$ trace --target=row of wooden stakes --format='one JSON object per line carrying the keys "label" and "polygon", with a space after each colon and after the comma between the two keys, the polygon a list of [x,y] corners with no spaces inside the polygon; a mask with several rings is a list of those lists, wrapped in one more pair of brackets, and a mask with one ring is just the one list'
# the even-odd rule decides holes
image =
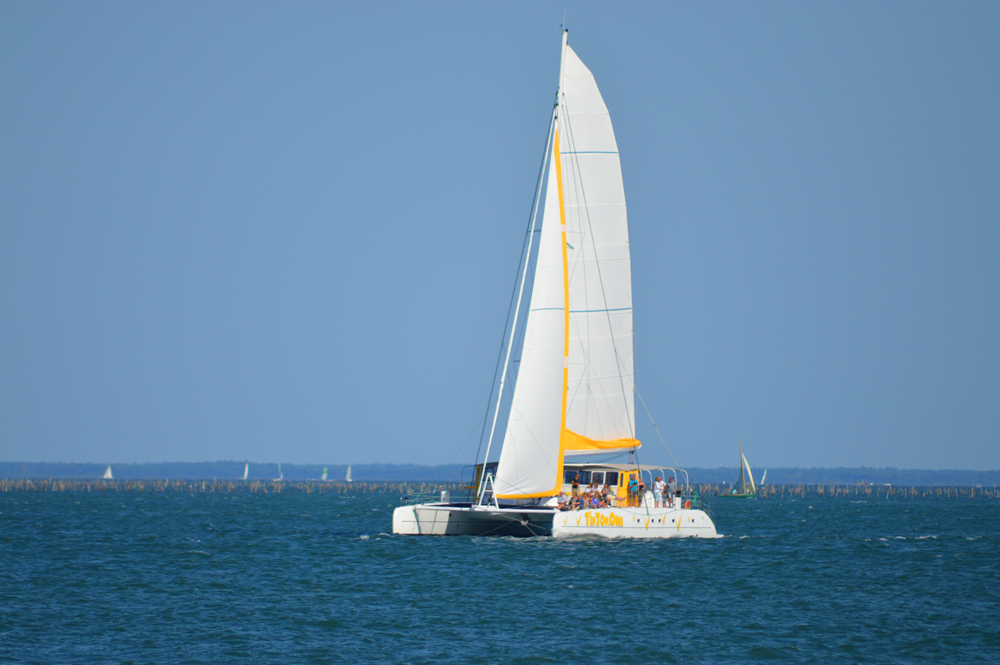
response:
{"label": "row of wooden stakes", "polygon": [[[454,501],[466,499],[467,490],[461,483],[405,481],[365,481],[349,483],[342,481],[193,480],[168,480],[162,479],[140,480],[60,479],[0,479],[0,492],[163,492],[186,493],[250,493],[272,494],[289,492],[311,494],[342,494],[406,496],[430,500],[437,498],[441,490],[447,490]],[[756,497],[760,499],[823,496],[827,497],[906,498],[1000,498],[1000,490],[994,487],[893,486],[856,484],[848,485],[799,485],[765,485],[757,488]],[[715,484],[696,484],[691,486],[702,497],[708,499],[731,490],[731,486]]]}

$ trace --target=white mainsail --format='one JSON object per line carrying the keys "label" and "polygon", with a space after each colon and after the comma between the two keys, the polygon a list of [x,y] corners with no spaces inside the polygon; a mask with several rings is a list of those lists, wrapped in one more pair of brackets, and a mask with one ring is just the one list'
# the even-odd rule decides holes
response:
{"label": "white mainsail", "polygon": [[113,479],[112,470],[110,465],[108,465],[102,477],[102,479],[111,480]]}
{"label": "white mainsail", "polygon": [[641,445],[634,437],[633,363],[631,281],[626,208],[618,150],[607,108],[591,73],[566,42],[564,34],[554,138],[547,160],[547,185],[538,253],[519,371],[495,481],[495,494],[501,498],[529,498],[555,495],[562,484],[563,459],[566,454],[629,450]]}
{"label": "white mainsail", "polygon": [[351,467],[352,466],[348,465],[346,473],[345,481],[349,483],[353,482],[352,481],[352,476]]}
{"label": "white mainsail", "polygon": [[321,478],[322,481],[327,481],[328,470],[327,467],[324,467]]}
{"label": "white mainsail", "polygon": [[245,467],[242,479],[244,481],[248,479],[248,463],[249,462],[245,463]]}

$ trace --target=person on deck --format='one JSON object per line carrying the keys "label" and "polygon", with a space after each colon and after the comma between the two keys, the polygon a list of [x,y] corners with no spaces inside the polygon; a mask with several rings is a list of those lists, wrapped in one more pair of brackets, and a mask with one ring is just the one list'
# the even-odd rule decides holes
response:
{"label": "person on deck", "polygon": [[654,499],[656,508],[666,504],[663,503],[663,492],[667,489],[667,485],[660,476],[656,476],[653,486]]}
{"label": "person on deck", "polygon": [[572,483],[572,492],[573,496],[578,496],[580,491],[579,484],[579,474],[575,474],[573,478]]}
{"label": "person on deck", "polygon": [[667,486],[667,495],[669,498],[670,505],[673,505],[675,494],[676,496],[676,484],[673,477],[670,477]]}
{"label": "person on deck", "polygon": [[632,476],[628,484],[629,506],[636,506],[637,502],[636,498],[638,494],[639,481],[636,476]]}
{"label": "person on deck", "polygon": [[567,504],[567,497],[564,491],[561,491],[557,498],[557,506],[558,510],[563,511],[568,509]]}

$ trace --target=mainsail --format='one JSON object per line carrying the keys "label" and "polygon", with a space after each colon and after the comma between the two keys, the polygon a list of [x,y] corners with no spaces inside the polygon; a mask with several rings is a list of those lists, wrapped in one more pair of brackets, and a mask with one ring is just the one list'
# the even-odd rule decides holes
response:
{"label": "mainsail", "polygon": [[501,498],[531,498],[555,495],[561,487],[564,455],[627,450],[639,447],[634,432],[632,318],[630,260],[626,208],[618,150],[609,114],[591,73],[566,42],[565,32],[552,143],[547,159],[547,183],[538,253],[519,371],[495,481],[495,494]]}
{"label": "mainsail", "polygon": [[741,439],[739,442],[740,456],[740,469],[739,477],[736,484],[735,493],[740,494],[756,494],[756,488],[753,479],[749,463],[742,451]]}
{"label": "mainsail", "polygon": [[750,467],[749,463],[745,456],[741,454],[743,464],[746,470],[747,475],[750,485],[750,493],[756,494],[756,488]]}

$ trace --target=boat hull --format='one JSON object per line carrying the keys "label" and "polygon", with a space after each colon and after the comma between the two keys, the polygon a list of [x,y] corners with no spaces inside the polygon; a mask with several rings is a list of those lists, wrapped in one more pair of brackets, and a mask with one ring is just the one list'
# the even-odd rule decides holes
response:
{"label": "boat hull", "polygon": [[443,504],[419,504],[396,508],[393,515],[393,533],[408,535],[442,535],[513,536],[517,537],[550,536],[561,538],[592,536],[611,538],[680,538],[687,537],[714,538],[718,537],[714,523],[704,511],[693,509],[643,507],[629,508],[608,508],[574,511],[517,507],[503,508],[476,508]]}
{"label": "boat hull", "polygon": [[661,508],[608,508],[560,513],[554,520],[551,534],[556,537],[597,536],[612,538],[682,538],[687,537],[714,538],[718,537],[714,523],[704,511],[693,509]]}
{"label": "boat hull", "polygon": [[550,509],[527,508],[517,507],[512,508],[476,507],[448,504],[418,504],[395,508],[393,515],[393,533],[407,535],[450,535],[505,536],[526,537],[551,535],[552,521],[557,511]]}

